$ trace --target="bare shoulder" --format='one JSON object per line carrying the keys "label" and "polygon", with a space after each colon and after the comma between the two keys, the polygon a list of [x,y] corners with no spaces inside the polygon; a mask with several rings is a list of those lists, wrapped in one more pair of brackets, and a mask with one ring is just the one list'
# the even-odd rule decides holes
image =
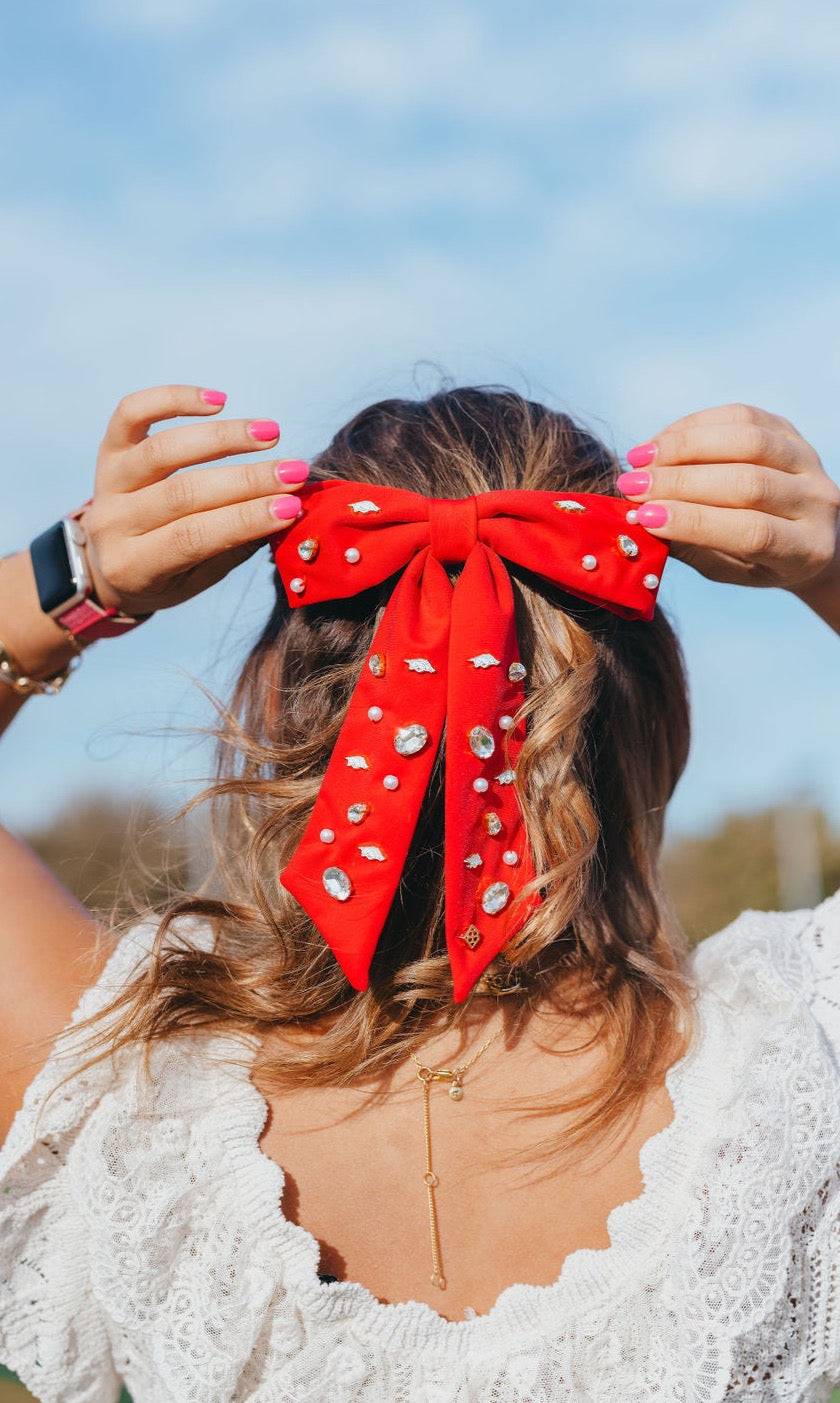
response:
{"label": "bare shoulder", "polygon": [[5,1138],[28,1086],[47,1060],[58,1036],[69,1023],[83,992],[98,979],[114,947],[104,927],[73,896],[23,843],[0,827],[0,986],[4,1000],[0,1020],[0,1145]]}

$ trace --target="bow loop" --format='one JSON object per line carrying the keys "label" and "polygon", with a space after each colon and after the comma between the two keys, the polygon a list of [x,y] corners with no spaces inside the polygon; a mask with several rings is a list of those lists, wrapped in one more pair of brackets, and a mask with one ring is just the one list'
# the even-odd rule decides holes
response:
{"label": "bow loop", "polygon": [[[355,989],[367,988],[370,964],[396,895],[436,757],[445,734],[444,862],[446,939],[456,1002],[465,998],[483,971],[539,905],[541,896],[523,893],[535,873],[515,780],[526,724],[516,719],[525,697],[526,670],[519,655],[508,560],[628,619],[651,619],[668,546],[638,526],[624,501],[606,496],[507,490],[460,498],[428,498],[406,490],[329,478],[302,487],[302,517],[272,539],[275,560],[292,607],[350,596],[402,572],[377,628],[303,837],[281,878],[325,938]],[[444,565],[464,565],[453,588]]]}
{"label": "bow loop", "polygon": [[429,529],[431,554],[442,564],[460,564],[466,561],[477,541],[478,520],[476,499],[473,495],[462,498],[429,498]]}

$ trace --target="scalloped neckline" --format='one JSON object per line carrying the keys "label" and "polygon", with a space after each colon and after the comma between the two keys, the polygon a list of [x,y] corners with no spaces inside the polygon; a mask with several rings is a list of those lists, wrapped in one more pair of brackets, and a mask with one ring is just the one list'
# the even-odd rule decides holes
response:
{"label": "scalloped neckline", "polygon": [[[639,1267],[657,1250],[671,1220],[665,1204],[690,1181],[690,1171],[701,1150],[701,1136],[693,1134],[698,1124],[712,1124],[713,1080],[702,1071],[702,1057],[718,1039],[713,1035],[720,1016],[706,1004],[701,990],[697,1001],[698,1029],[687,1051],[666,1071],[665,1084],[673,1106],[673,1119],[644,1142],[638,1154],[643,1187],[639,1196],[611,1208],[606,1223],[609,1245],[602,1248],[577,1248],[565,1256],[556,1280],[544,1285],[516,1282],[502,1289],[489,1310],[461,1320],[448,1320],[424,1301],[383,1302],[359,1281],[323,1282],[318,1277],[321,1249],[313,1233],[285,1217],[282,1210],[285,1176],[282,1166],[264,1151],[259,1141],[270,1111],[269,1103],[251,1080],[251,1067],[260,1043],[256,1035],[243,1035],[254,1055],[231,1068],[242,1103],[242,1125],[229,1125],[222,1135],[237,1171],[251,1183],[248,1204],[270,1258],[276,1260],[281,1283],[293,1287],[306,1310],[325,1321],[350,1319],[386,1341],[402,1344],[421,1340],[459,1351],[466,1344],[508,1328],[517,1336],[546,1324],[556,1331],[559,1312],[565,1307],[575,1315],[604,1296],[633,1287]],[[227,1044],[231,1040],[222,1034],[213,1040]]]}

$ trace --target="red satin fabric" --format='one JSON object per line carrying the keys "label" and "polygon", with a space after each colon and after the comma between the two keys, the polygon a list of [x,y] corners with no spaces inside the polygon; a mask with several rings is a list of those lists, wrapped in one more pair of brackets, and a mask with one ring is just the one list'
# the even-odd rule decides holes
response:
{"label": "red satin fabric", "polygon": [[[370,963],[397,889],[441,738],[445,734],[445,838],[446,935],[455,1001],[463,1000],[488,965],[541,901],[539,893],[516,899],[535,874],[520,805],[510,776],[525,737],[524,722],[504,730],[498,721],[513,716],[525,697],[525,683],[508,670],[519,663],[511,582],[502,557],[624,617],[651,620],[668,546],[638,526],[628,526],[626,502],[594,494],[499,490],[461,499],[433,499],[401,489],[330,479],[302,487],[303,516],[271,543],[291,608],[349,596],[401,572],[370,648],[305,833],[281,878],[327,941],[354,988],[367,988]],[[399,730],[416,724],[425,728],[429,738],[415,754],[400,754],[393,742]],[[492,736],[493,752],[487,759],[474,753],[469,734],[479,726]],[[335,867],[343,874],[344,900],[326,890],[323,873]],[[639,553],[628,559],[617,542],[629,536]],[[454,588],[443,566],[464,563]],[[484,793],[473,789],[474,779],[488,780]],[[597,560],[594,570],[580,564],[587,555]],[[397,777],[398,788],[385,787],[385,776]],[[382,709],[381,719],[370,719],[370,707]]]}

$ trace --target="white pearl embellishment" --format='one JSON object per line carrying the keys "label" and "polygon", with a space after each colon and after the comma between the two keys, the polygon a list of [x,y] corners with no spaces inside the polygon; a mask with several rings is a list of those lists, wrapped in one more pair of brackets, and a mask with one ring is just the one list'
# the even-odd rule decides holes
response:
{"label": "white pearl embellishment", "polygon": [[518,861],[518,854],[513,850],[506,850],[503,854],[503,862],[508,865],[511,866],[517,865]]}
{"label": "white pearl embellishment", "polygon": [[626,515],[627,524],[634,525],[638,524],[638,511],[635,509],[630,509]]}
{"label": "white pearl embellishment", "polygon": [[305,589],[305,580],[301,577],[294,577],[289,582],[289,587],[291,591],[297,594],[302,594]]}
{"label": "white pearl embellishment", "polygon": [[594,555],[589,554],[582,557],[581,564],[585,570],[590,571],[595,570],[598,564],[597,559]]}
{"label": "white pearl embellishment", "polygon": [[323,843],[332,843],[335,839],[335,832],[330,828],[326,827],[321,830],[319,835],[320,839]]}
{"label": "white pearl embellishment", "polygon": [[369,708],[367,713],[370,720],[376,722],[380,721],[383,716],[383,711],[381,707],[374,705]]}
{"label": "white pearl embellishment", "polygon": [[399,786],[399,780],[397,776],[392,774],[387,774],[383,780],[383,786],[389,790],[396,790]]}
{"label": "white pearl embellishment", "polygon": [[361,558],[361,554],[357,547],[351,546],[344,551],[344,557],[347,562],[354,564],[359,562]]}
{"label": "white pearl embellishment", "polygon": [[650,590],[655,590],[659,583],[659,577],[655,574],[651,573],[644,576],[643,579],[643,583],[644,587]]}
{"label": "white pearl embellishment", "polygon": [[479,793],[483,793],[487,791],[489,786],[487,779],[479,777],[473,781],[473,790]]}
{"label": "white pearl embellishment", "polygon": [[509,715],[502,715],[499,719],[499,725],[500,729],[507,731],[513,726],[513,717]]}

